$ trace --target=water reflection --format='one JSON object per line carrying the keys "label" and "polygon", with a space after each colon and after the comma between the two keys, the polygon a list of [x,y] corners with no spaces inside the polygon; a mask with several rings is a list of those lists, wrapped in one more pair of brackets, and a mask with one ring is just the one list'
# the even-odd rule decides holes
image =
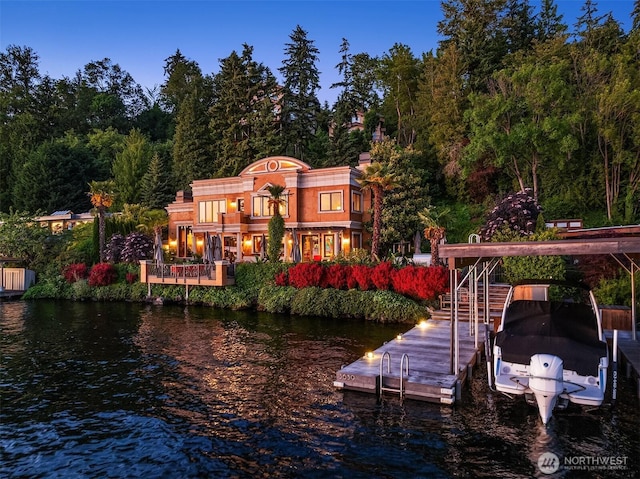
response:
{"label": "water reflection", "polygon": [[536,462],[542,453],[552,452],[560,457],[575,455],[625,455],[633,457],[629,469],[591,477],[626,477],[637,471],[638,433],[638,407],[630,387],[622,381],[617,409],[585,412],[575,408],[556,415],[547,429],[540,425],[534,409],[489,391],[480,367],[477,378],[463,391],[463,402],[454,408],[386,397],[380,402],[372,395],[337,391],[331,386],[337,370],[397,334],[397,326],[214,310],[206,308],[94,303],[0,303],[0,447],[3,452],[0,477],[347,477],[351,478],[460,477],[583,477],[574,471],[563,470],[549,476],[541,474]]}

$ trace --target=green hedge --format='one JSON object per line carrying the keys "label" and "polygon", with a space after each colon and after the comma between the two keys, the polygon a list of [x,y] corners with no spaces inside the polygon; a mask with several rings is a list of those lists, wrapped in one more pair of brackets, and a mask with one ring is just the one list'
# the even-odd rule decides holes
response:
{"label": "green hedge", "polygon": [[328,288],[311,287],[299,289],[291,287],[281,287],[269,285],[261,288],[258,300],[258,308],[271,313],[289,313],[302,316],[316,316],[336,318],[358,318],[383,322],[415,322],[428,316],[427,310],[414,301],[403,296],[389,291],[379,291],[339,290]]}
{"label": "green hedge", "polygon": [[[426,309],[410,299],[389,291],[338,290],[331,288],[312,287],[300,289],[287,286],[276,286],[273,280],[276,274],[287,269],[291,265],[262,263],[243,263],[236,266],[236,285],[224,287],[207,287],[193,286],[189,288],[189,303],[234,310],[255,308],[272,313],[289,313],[297,315],[337,318],[359,318],[383,322],[415,322],[427,315]],[[127,272],[136,272],[129,266],[118,267],[119,282],[107,286],[91,287],[85,279],[68,284],[61,275],[53,275],[43,279],[24,294],[23,299],[55,299],[111,301],[147,301],[148,285],[140,282],[129,284],[125,280]],[[185,302],[185,286],[153,284],[151,288],[151,296],[173,302]]]}

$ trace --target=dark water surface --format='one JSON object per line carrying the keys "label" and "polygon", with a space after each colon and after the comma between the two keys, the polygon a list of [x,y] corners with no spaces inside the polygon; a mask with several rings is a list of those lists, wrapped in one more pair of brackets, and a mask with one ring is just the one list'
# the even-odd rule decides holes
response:
{"label": "dark water surface", "polygon": [[[325,478],[576,477],[638,477],[640,446],[640,415],[632,384],[622,377],[616,407],[590,411],[574,408],[557,414],[544,429],[534,409],[487,390],[484,368],[480,368],[463,394],[463,403],[454,407],[388,398],[379,403],[373,395],[334,390],[335,371],[400,333],[399,327],[354,321],[303,318],[192,307],[38,301],[0,303],[0,477],[119,478],[261,478],[284,477]],[[541,473],[537,460],[548,451],[575,463],[549,475]],[[616,458],[617,467],[588,465],[609,458]]]}

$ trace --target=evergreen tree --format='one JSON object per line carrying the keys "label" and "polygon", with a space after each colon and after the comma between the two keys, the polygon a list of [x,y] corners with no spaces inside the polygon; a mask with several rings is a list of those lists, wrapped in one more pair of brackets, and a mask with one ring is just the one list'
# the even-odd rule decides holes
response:
{"label": "evergreen tree", "polygon": [[161,100],[166,108],[176,116],[179,111],[182,103],[190,92],[194,89],[202,86],[203,76],[200,68],[196,62],[187,59],[178,49],[173,55],[165,59],[164,73],[166,80],[160,89]]}
{"label": "evergreen tree", "polygon": [[424,209],[430,202],[427,185],[424,180],[426,174],[415,166],[420,157],[420,153],[410,148],[398,148],[395,144],[388,142],[374,144],[370,153],[380,160],[386,162],[390,170],[394,173],[395,183],[401,187],[395,188],[384,195],[382,215],[381,244],[383,252],[390,250],[394,243],[404,242],[412,243],[416,233],[422,234],[422,224],[416,213]]}
{"label": "evergreen tree", "polygon": [[528,0],[507,0],[505,12],[500,21],[501,21],[506,51],[508,53],[512,53],[529,50],[535,37],[536,26],[531,7]]}
{"label": "evergreen tree", "polygon": [[151,142],[165,141],[171,137],[173,133],[174,123],[174,116],[169,112],[163,109],[161,105],[161,94],[157,85],[150,89],[147,87],[144,102],[145,109],[137,115],[134,122],[136,126],[143,134],[149,138]]}
{"label": "evergreen tree", "polygon": [[307,38],[307,33],[298,25],[290,36],[291,42],[286,44],[285,52],[286,56],[279,70],[283,77],[284,83],[282,90],[281,107],[281,123],[284,148],[286,154],[305,160],[311,143],[316,133],[317,127],[317,113],[321,106],[315,92],[319,89],[319,72],[316,64],[319,59],[319,51],[315,46],[313,41]]}
{"label": "evergreen tree", "polygon": [[557,13],[557,6],[554,2],[554,0],[542,0],[540,11],[537,16],[536,27],[536,37],[539,43],[565,35],[568,27],[563,21],[563,15]]}
{"label": "evergreen tree", "polygon": [[256,160],[262,158],[279,154],[283,151],[282,140],[276,108],[278,100],[278,88],[274,77],[269,74],[268,84],[273,86],[273,90],[269,86],[268,91],[275,92],[270,95],[265,95],[253,104],[254,112],[252,121],[253,135],[250,143],[253,156],[252,160]]}
{"label": "evergreen tree", "polygon": [[286,204],[287,200],[284,196],[285,186],[275,184],[267,187],[270,197],[268,201],[269,209],[274,213],[268,223],[268,258],[270,263],[276,263],[280,261],[280,255],[282,247],[282,242],[285,232],[285,222],[280,211],[281,207]]}
{"label": "evergreen tree", "polygon": [[43,210],[48,213],[59,210],[70,210],[76,212],[83,212],[89,209],[90,205],[85,194],[86,184],[92,179],[96,177],[94,168],[95,160],[92,154],[78,138],[70,136],[45,142],[27,156],[16,170],[15,181],[13,192],[16,206],[21,210],[33,212]]}
{"label": "evergreen tree", "polygon": [[202,102],[197,87],[192,93],[188,94],[182,103],[178,114],[173,149],[173,170],[178,190],[187,189],[193,180],[212,177],[215,171],[212,159],[212,151],[208,117],[206,105]]}
{"label": "evergreen tree", "polygon": [[41,77],[38,68],[38,55],[31,48],[9,45],[4,52],[0,53],[0,211],[9,212],[11,208],[16,206],[16,200],[11,191],[16,180],[15,171],[20,168],[25,158],[42,140],[38,133],[40,129],[37,117],[34,111],[34,98]]}
{"label": "evergreen tree", "polygon": [[493,72],[499,69],[506,51],[500,21],[506,0],[443,0],[441,4],[444,18],[438,24],[438,32],[445,38],[440,44],[440,48],[447,48],[450,44],[454,44],[459,52],[463,68],[463,77],[472,91],[486,91],[488,82]]}
{"label": "evergreen tree", "polygon": [[605,17],[604,15],[598,15],[597,2],[590,0],[585,0],[583,5],[581,8],[582,15],[577,20],[575,27],[575,34],[586,40],[592,32],[600,26]]}
{"label": "evergreen tree", "polygon": [[153,152],[151,146],[148,141],[140,131],[133,129],[124,140],[123,148],[121,152],[117,153],[112,168],[113,177],[116,185],[118,204],[121,205],[126,203],[133,204],[140,203],[141,199],[141,185],[142,179],[148,169]]}
{"label": "evergreen tree", "polygon": [[[272,151],[276,133],[273,99],[277,92],[275,79],[267,67],[252,60],[253,47],[244,44],[241,57],[234,51],[227,58],[220,60],[221,70],[213,79],[214,101],[210,111],[211,118],[210,127],[215,139],[214,150],[218,157],[216,165],[216,176],[232,176],[236,175],[266,149]],[[270,149],[267,145],[272,145]]]}
{"label": "evergreen tree", "polygon": [[350,164],[355,164],[358,158],[359,151],[356,142],[356,138],[348,131],[353,117],[352,110],[348,100],[344,98],[344,94],[342,94],[336,103],[332,122],[333,128],[329,140],[329,148],[327,160],[323,166],[334,166]]}
{"label": "evergreen tree", "polygon": [[160,155],[156,152],[153,156],[149,164],[147,171],[141,181],[141,203],[145,206],[151,209],[161,209],[167,206],[172,200],[175,193],[171,180],[171,172],[169,167]]}

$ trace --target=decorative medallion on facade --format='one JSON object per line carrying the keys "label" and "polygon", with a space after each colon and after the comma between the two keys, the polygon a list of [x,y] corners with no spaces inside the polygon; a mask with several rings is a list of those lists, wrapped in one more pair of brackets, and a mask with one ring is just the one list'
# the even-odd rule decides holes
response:
{"label": "decorative medallion on facade", "polygon": [[240,176],[271,173],[278,172],[304,170],[309,170],[312,168],[307,164],[294,158],[281,156],[276,157],[271,157],[263,159],[253,163],[240,173]]}

